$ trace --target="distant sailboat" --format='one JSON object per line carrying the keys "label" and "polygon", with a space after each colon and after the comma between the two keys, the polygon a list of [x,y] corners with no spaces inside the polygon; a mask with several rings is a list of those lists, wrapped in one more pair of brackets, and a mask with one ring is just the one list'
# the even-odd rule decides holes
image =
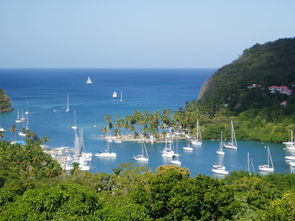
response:
{"label": "distant sailboat", "polygon": [[0,113],[0,132],[5,132],[5,130],[2,126],[2,115]]}
{"label": "distant sailboat", "polygon": [[178,140],[176,140],[176,152],[171,161],[171,163],[177,165],[181,165],[181,162],[179,158],[178,147]]}
{"label": "distant sailboat", "polygon": [[67,95],[67,101],[66,112],[70,112],[70,104],[69,101],[70,103],[69,99],[69,95]]}
{"label": "distant sailboat", "polygon": [[21,119],[20,118],[20,114],[18,109],[17,112],[17,119],[14,121],[17,123],[22,123]]}
{"label": "distant sailboat", "polygon": [[104,152],[98,153],[95,154],[96,157],[110,158],[114,158],[118,155],[114,152],[110,152],[110,142],[107,142],[106,148],[105,148]]}
{"label": "distant sailboat", "polygon": [[27,101],[26,108],[25,115],[28,115],[29,114],[28,103]]}
{"label": "distant sailboat", "polygon": [[226,144],[224,143],[223,145],[225,148],[237,150],[238,147],[237,144],[235,133],[233,123],[233,121],[231,121],[231,141]]}
{"label": "distant sailboat", "polygon": [[142,153],[139,155],[133,157],[134,160],[142,162],[148,162],[149,158],[146,147],[145,142],[142,143],[142,147],[141,150],[142,148]]}
{"label": "distant sailboat", "polygon": [[73,115],[74,113],[74,124],[71,128],[74,130],[78,129],[77,128],[76,116],[76,112],[75,109]]}
{"label": "distant sailboat", "polygon": [[123,102],[122,93],[122,92],[121,90],[120,97],[120,102]]}
{"label": "distant sailboat", "polygon": [[172,149],[171,141],[168,146],[168,141],[166,138],[165,143],[165,147],[163,149],[162,153],[162,157],[168,158],[172,158],[175,154],[173,150]]}
{"label": "distant sailboat", "polygon": [[112,95],[113,99],[116,99],[118,95],[118,94],[115,90]]}
{"label": "distant sailboat", "polygon": [[220,155],[224,155],[225,153],[223,150],[223,137],[222,136],[223,134],[221,130],[221,135],[219,149],[215,152]]}
{"label": "distant sailboat", "polygon": [[261,165],[259,166],[259,170],[265,172],[274,172],[274,168],[272,159],[271,154],[269,147],[267,147],[267,164],[265,165]]}
{"label": "distant sailboat", "polygon": [[252,160],[250,159],[249,152],[247,154],[247,170],[249,174],[251,174],[251,170],[252,170],[254,174],[255,172],[255,171]]}
{"label": "distant sailboat", "polygon": [[93,83],[90,77],[88,75],[87,81],[86,79],[86,84],[93,84]]}
{"label": "distant sailboat", "polygon": [[200,146],[202,145],[202,137],[199,125],[199,122],[197,118],[197,125],[196,129],[197,131],[196,138],[191,140],[191,142],[193,145]]}
{"label": "distant sailboat", "polygon": [[193,151],[193,149],[190,145],[190,142],[188,142],[188,146],[184,146],[183,149],[187,151]]}
{"label": "distant sailboat", "polygon": [[293,130],[290,130],[290,140],[286,142],[283,142],[283,144],[285,144],[287,150],[295,150],[295,144],[293,134]]}

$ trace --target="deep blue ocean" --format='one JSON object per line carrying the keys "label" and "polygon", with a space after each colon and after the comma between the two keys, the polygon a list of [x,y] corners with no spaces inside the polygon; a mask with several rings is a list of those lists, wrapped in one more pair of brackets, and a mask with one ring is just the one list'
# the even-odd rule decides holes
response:
{"label": "deep blue ocean", "polygon": [[[6,130],[6,139],[13,139],[9,129],[15,122],[17,109],[29,110],[29,128],[41,137],[46,136],[51,140],[46,144],[53,148],[61,146],[73,146],[74,133],[71,127],[74,121],[73,113],[75,109],[78,127],[84,129],[85,151],[95,153],[104,149],[105,141],[101,139],[102,129],[106,124],[104,117],[110,113],[114,121],[116,113],[122,117],[132,113],[136,110],[142,110],[152,111],[161,110],[165,108],[175,110],[184,107],[186,101],[197,99],[199,91],[203,83],[214,73],[215,69],[0,69],[0,87],[5,90],[11,99],[15,110],[9,113],[0,114],[0,123]],[[272,143],[264,144],[259,142],[239,141],[239,151],[227,150],[223,161],[229,171],[238,170],[247,170],[247,152],[249,152],[257,171],[258,165],[266,163],[266,152],[265,145],[269,145],[272,153],[275,168],[275,172],[289,172],[289,167],[283,158],[286,154],[282,144]],[[182,151],[182,146],[186,145],[186,141],[179,141],[179,150],[182,167],[188,168],[193,176],[200,174],[212,175],[211,170],[212,166],[217,160],[215,151],[218,147],[218,141],[205,140],[202,147],[196,148],[191,153]],[[112,143],[111,150],[117,152],[117,158],[113,160],[100,159],[93,157],[91,167],[91,172],[105,172],[109,173],[120,164],[130,162],[140,164],[132,160],[132,156],[140,153],[141,144],[134,142],[124,142],[120,144]],[[150,160],[148,164],[144,164],[154,171],[158,166],[170,163],[164,161],[161,155],[163,143],[147,144]],[[123,93],[123,102],[112,98],[112,94],[115,90]],[[71,112],[65,113],[67,95],[69,95]],[[84,84],[89,75],[94,83],[90,85]],[[98,126],[93,128],[94,123]]]}

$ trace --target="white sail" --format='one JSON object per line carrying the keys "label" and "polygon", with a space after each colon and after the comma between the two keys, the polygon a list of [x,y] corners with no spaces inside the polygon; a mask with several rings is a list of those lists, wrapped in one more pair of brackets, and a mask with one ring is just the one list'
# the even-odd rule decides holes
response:
{"label": "white sail", "polygon": [[92,84],[93,83],[90,77],[88,75],[87,81],[86,79],[86,84]]}
{"label": "white sail", "polygon": [[67,95],[67,101],[66,112],[70,112],[70,104],[69,101],[70,103],[69,99],[69,95]]}
{"label": "white sail", "polygon": [[235,134],[233,123],[233,121],[231,121],[231,141],[226,144],[224,142],[224,145],[223,145],[225,148],[237,150],[238,147]]}
{"label": "white sail", "polygon": [[199,126],[199,122],[197,118],[197,123],[196,130],[197,134],[196,132],[196,138],[191,140],[191,142],[193,145],[200,146],[202,145],[202,137],[200,128]]}
{"label": "white sail", "polygon": [[71,128],[74,130],[78,129],[77,128],[76,115],[76,111],[74,111],[74,124]]}
{"label": "white sail", "polygon": [[123,102],[122,92],[121,90],[120,97],[120,102]]}
{"label": "white sail", "polygon": [[259,170],[265,172],[274,172],[274,168],[272,159],[271,154],[269,147],[267,147],[267,164],[263,165],[259,165]]}
{"label": "white sail", "polygon": [[215,152],[220,155],[224,155],[225,153],[223,150],[223,135],[222,137],[223,134],[221,130],[221,135],[219,149]]}
{"label": "white sail", "polygon": [[118,95],[116,91],[114,91],[112,95],[113,99],[116,99]]}

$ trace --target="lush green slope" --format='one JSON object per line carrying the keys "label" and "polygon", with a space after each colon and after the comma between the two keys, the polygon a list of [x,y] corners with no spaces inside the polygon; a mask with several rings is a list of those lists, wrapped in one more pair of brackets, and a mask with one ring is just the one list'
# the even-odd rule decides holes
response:
{"label": "lush green slope", "polygon": [[0,112],[7,112],[12,110],[12,106],[9,98],[6,94],[1,88],[0,90]]}
{"label": "lush green slope", "polygon": [[[257,44],[249,49],[245,50],[243,54],[236,60],[218,70],[204,85],[199,96],[201,101],[213,104],[218,108],[224,106],[235,114],[242,112],[249,109],[261,109],[266,107],[275,110],[279,110],[283,109],[285,115],[291,114],[295,112],[295,98],[294,93],[289,96],[279,93],[270,93],[267,87],[274,85],[282,86],[283,85],[287,86],[291,89],[295,90],[295,38],[290,38],[286,39],[282,39],[264,44],[261,45]],[[250,88],[247,87],[253,84],[258,84],[262,87]],[[288,101],[286,107],[283,107],[279,104],[284,101]]]}

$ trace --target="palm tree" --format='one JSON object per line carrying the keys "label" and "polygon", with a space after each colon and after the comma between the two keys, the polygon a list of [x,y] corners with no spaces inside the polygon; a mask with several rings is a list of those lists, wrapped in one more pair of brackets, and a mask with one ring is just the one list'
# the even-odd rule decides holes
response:
{"label": "palm tree", "polygon": [[79,173],[80,169],[79,171],[79,163],[75,162],[72,164],[73,168],[70,172],[71,175],[75,175]]}
{"label": "palm tree", "polygon": [[14,140],[16,140],[16,125],[12,125],[9,130],[10,130],[10,131],[13,135],[14,136]]}

